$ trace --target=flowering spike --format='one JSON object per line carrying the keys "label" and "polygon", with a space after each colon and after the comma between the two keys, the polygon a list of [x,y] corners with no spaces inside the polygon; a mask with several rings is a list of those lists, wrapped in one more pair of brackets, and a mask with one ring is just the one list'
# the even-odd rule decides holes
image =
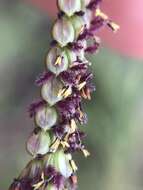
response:
{"label": "flowering spike", "polygon": [[119,29],[119,26],[109,19],[109,17],[100,10],[100,4],[102,0],[58,0],[58,8],[59,10],[58,17],[53,27],[52,35],[54,36],[46,60],[46,70],[36,80],[36,84],[41,87],[41,99],[38,101],[31,104],[29,108],[30,117],[33,117],[36,126],[30,137],[28,138],[26,146],[29,153],[34,157],[24,169],[18,178],[14,180],[9,189],[10,190],[76,190],[78,180],[76,174],[78,167],[72,157],[72,154],[77,151],[82,152],[85,157],[88,157],[90,154],[83,143],[85,137],[85,133],[78,129],[78,124],[86,124],[88,119],[86,114],[82,108],[82,100],[91,100],[91,94],[96,88],[92,82],[93,76],[89,68],[91,64],[86,58],[86,53],[96,53],[100,45],[100,40],[97,36],[97,31],[105,26],[107,26],[115,32]]}

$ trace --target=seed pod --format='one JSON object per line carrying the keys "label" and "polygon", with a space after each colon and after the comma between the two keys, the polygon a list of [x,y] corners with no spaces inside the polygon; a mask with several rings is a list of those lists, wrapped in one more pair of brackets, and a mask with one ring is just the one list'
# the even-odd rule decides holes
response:
{"label": "seed pod", "polygon": [[35,158],[34,160],[30,161],[20,175],[19,178],[20,179],[26,178],[35,179],[35,180],[40,178],[42,171],[42,161],[39,159]]}
{"label": "seed pod", "polygon": [[73,26],[69,19],[65,18],[67,17],[62,17],[62,18],[57,20],[53,28],[53,37],[60,45],[62,47],[66,46],[67,44],[74,41],[75,35]]}
{"label": "seed pod", "polygon": [[57,75],[64,71],[68,69],[68,58],[66,54],[65,50],[57,46],[55,47],[53,47],[49,52],[47,56],[46,63],[48,71],[49,70],[55,74]]}
{"label": "seed pod", "polygon": [[38,128],[39,129],[35,129],[31,136],[29,138],[27,142],[27,150],[31,155],[36,156],[38,154],[44,155],[45,154],[49,151],[49,147],[51,142],[50,137],[48,133],[49,132],[45,132]]}
{"label": "seed pod", "polygon": [[57,113],[55,109],[55,108],[45,106],[41,108],[37,111],[37,112],[35,116],[35,121],[38,126],[45,130],[48,130],[49,129],[56,124],[58,116],[57,117]]}
{"label": "seed pod", "polygon": [[80,0],[58,0],[58,5],[60,9],[70,17],[71,16],[76,12],[79,12],[81,8],[81,4]]}
{"label": "seed pod", "polygon": [[58,101],[62,100],[63,97],[62,96],[58,96],[59,91],[63,88],[63,85],[61,81],[57,78],[52,78],[50,79],[42,86],[41,93],[43,99],[51,106],[58,102]]}
{"label": "seed pod", "polygon": [[73,172],[73,171],[69,162],[70,162],[71,159],[71,155],[69,154],[65,154],[63,150],[58,150],[58,151],[54,153],[49,156],[46,156],[44,160],[44,168],[49,167],[47,166],[51,165],[66,178],[70,177]]}
{"label": "seed pod", "polygon": [[70,19],[73,25],[75,32],[75,38],[76,38],[82,33],[84,29],[84,24],[85,26],[83,18],[79,16],[75,15],[70,18],[72,19]]}

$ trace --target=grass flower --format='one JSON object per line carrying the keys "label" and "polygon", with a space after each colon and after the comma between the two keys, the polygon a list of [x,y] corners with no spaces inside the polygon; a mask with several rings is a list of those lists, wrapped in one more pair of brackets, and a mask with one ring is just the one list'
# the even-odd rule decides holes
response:
{"label": "grass flower", "polygon": [[82,105],[83,100],[90,100],[92,92],[96,89],[94,84],[92,83],[93,75],[90,69],[91,64],[86,57],[86,53],[96,53],[100,45],[100,40],[97,36],[97,32],[102,28],[106,26],[114,31],[118,30],[119,26],[109,19],[100,9],[101,0],[58,0],[57,3],[59,11],[58,16],[52,31],[53,38],[49,52],[46,58],[46,70],[36,79],[36,83],[41,89],[41,99],[32,103],[29,108],[30,117],[32,117],[35,123],[35,129],[31,134],[27,141],[27,150],[33,158],[21,173],[19,177],[13,181],[9,189],[10,190],[73,190],[77,189],[77,178],[76,174],[78,167],[73,159],[72,154],[77,151],[82,152],[86,158],[90,155],[83,142],[86,134],[78,128],[78,124],[86,124],[88,120],[87,115],[83,110]]}

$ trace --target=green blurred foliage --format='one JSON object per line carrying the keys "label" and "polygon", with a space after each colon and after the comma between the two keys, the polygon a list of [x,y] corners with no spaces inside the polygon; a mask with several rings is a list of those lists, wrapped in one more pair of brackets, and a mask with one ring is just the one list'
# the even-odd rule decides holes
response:
{"label": "green blurred foliage", "polygon": [[[95,75],[95,81],[97,89],[96,93],[92,97],[92,102],[86,102],[84,106],[89,117],[89,121],[88,126],[82,127],[87,133],[86,143],[91,153],[91,157],[87,159],[83,158],[81,153],[75,156],[79,165],[79,189],[86,190],[139,190],[143,190],[143,184],[142,180],[143,174],[143,158],[142,147],[143,143],[142,136],[143,130],[142,126],[143,116],[143,90],[142,86],[143,80],[143,66],[142,61],[132,60],[130,58],[124,57],[113,51],[101,48],[100,53],[95,56],[88,56],[92,63],[92,69]],[[25,150],[25,142],[34,125],[32,121],[28,118],[26,111],[27,105],[34,99],[39,96],[39,89],[33,84],[36,77],[44,68],[44,59],[47,52],[50,40],[50,35],[49,35],[51,24],[48,17],[31,6],[15,0],[11,2],[7,0],[0,2],[0,85],[1,89],[0,98],[0,151],[0,185],[1,189],[6,189],[13,178],[17,176],[26,163],[30,159]]]}

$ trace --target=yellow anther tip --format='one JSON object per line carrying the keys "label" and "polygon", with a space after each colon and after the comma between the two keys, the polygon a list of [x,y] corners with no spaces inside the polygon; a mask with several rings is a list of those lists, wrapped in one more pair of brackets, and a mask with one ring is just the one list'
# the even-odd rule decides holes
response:
{"label": "yellow anther tip", "polygon": [[75,163],[74,160],[71,160],[71,166],[73,171],[75,172],[79,169],[78,168]]}
{"label": "yellow anther tip", "polygon": [[75,131],[77,127],[76,123],[74,119],[72,119],[71,122],[70,127],[71,125],[71,131],[72,133],[75,132]]}
{"label": "yellow anther tip", "polygon": [[61,65],[62,61],[62,60],[61,56],[58,56],[55,62],[55,65]]}
{"label": "yellow anther tip", "polygon": [[82,151],[85,157],[86,157],[90,156],[90,152],[88,150],[84,149]]}
{"label": "yellow anther tip", "polygon": [[115,32],[120,29],[120,26],[117,24],[113,22],[111,22],[111,26],[114,32]]}
{"label": "yellow anther tip", "polygon": [[60,140],[57,138],[50,147],[50,151],[52,152],[56,152],[56,151],[58,148],[60,144]]}
{"label": "yellow anther tip", "polygon": [[96,8],[95,16],[99,16],[106,20],[107,18],[108,20],[108,16],[105,14],[98,8],[97,10]]}
{"label": "yellow anther tip", "polygon": [[81,90],[86,84],[86,82],[82,82],[82,83],[78,85],[78,89]]}

